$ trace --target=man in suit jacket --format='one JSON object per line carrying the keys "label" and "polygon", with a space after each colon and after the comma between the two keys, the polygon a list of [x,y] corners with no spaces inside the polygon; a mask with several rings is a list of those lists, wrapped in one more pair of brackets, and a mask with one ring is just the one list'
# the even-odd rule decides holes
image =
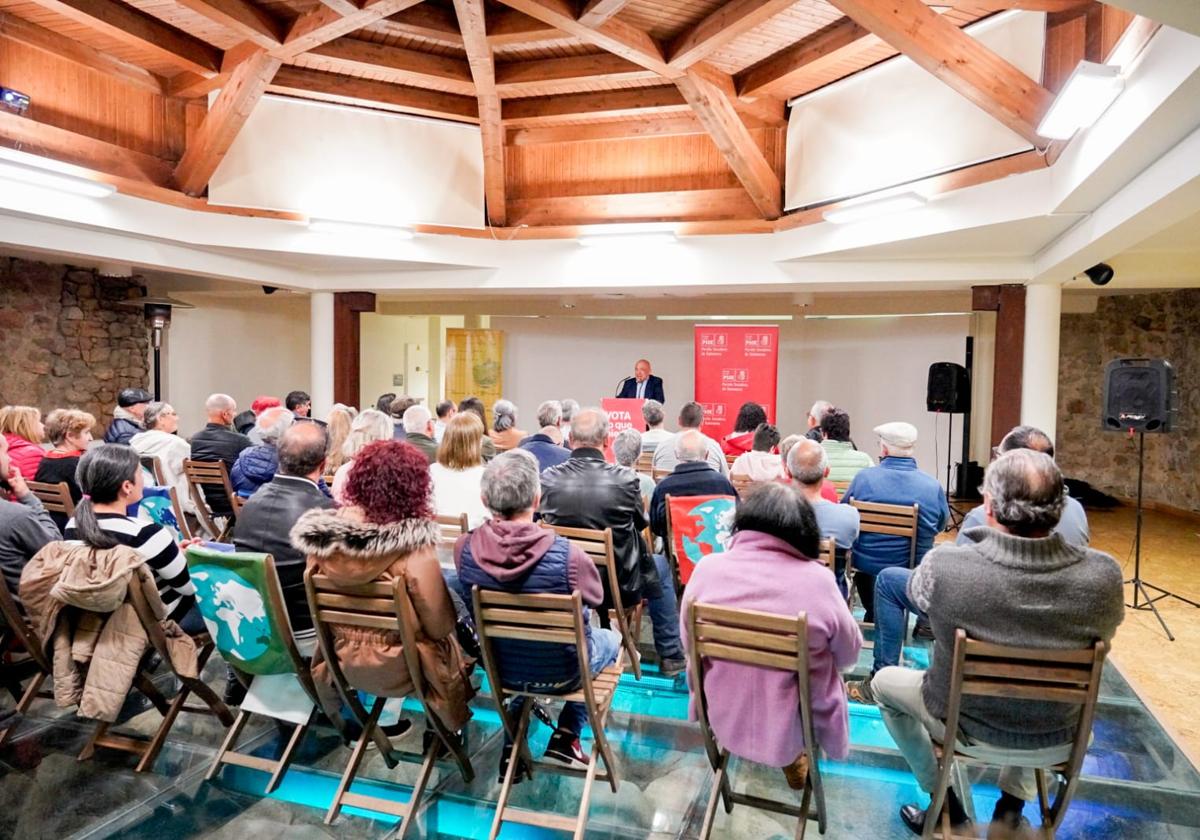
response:
{"label": "man in suit jacket", "polygon": [[663,380],[659,377],[651,375],[651,366],[649,361],[641,358],[635,365],[633,377],[625,379],[617,396],[621,398],[640,398],[654,400],[665,404],[665,397],[663,387]]}

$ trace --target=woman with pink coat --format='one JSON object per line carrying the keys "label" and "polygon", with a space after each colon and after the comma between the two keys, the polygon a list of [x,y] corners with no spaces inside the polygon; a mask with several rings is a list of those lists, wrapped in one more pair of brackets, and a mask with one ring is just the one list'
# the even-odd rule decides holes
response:
{"label": "woman with pink coat", "polygon": [[[758,485],[740,499],[735,516],[731,545],[725,552],[709,555],[697,566],[684,592],[681,610],[681,632],[686,648],[691,605],[698,603],[792,616],[802,613],[807,615],[812,720],[815,734],[822,750],[833,759],[846,758],[849,748],[847,700],[839,672],[855,664],[864,639],[839,590],[832,572],[817,559],[821,534],[810,506],[793,487],[778,482]],[[741,758],[783,769],[790,786],[803,789],[808,763],[800,716],[797,681],[794,673],[722,661],[705,662],[704,684],[711,726],[719,744]],[[689,684],[694,694],[697,680],[689,673]],[[693,695],[690,717],[697,720]]]}

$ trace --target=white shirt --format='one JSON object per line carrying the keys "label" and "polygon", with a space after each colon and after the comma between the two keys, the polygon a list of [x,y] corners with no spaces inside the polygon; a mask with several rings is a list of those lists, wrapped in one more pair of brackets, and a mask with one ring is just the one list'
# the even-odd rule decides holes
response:
{"label": "white shirt", "polygon": [[745,475],[754,481],[770,481],[784,476],[782,460],[780,455],[767,452],[751,451],[742,454],[736,459],[730,468],[732,475]]}
{"label": "white shirt", "polygon": [[430,467],[433,489],[433,503],[437,515],[457,516],[465,512],[468,517],[468,526],[472,529],[491,517],[484,505],[481,498],[481,483],[484,467],[480,465],[462,470],[452,470],[439,463],[434,463]]}
{"label": "white shirt", "polygon": [[642,433],[642,452],[654,452],[660,443],[674,437],[675,434],[660,427],[656,429],[650,429]]}
{"label": "white shirt", "polygon": [[648,380],[644,380],[637,383],[635,398],[644,398],[646,385]]}
{"label": "white shirt", "polygon": [[[655,448],[652,466],[655,470],[673,471],[679,462],[675,452],[675,435],[670,436]],[[714,469],[718,471],[723,475],[729,476],[729,469],[728,462],[721,448],[720,444],[708,436],[704,436],[707,446],[706,462]]]}

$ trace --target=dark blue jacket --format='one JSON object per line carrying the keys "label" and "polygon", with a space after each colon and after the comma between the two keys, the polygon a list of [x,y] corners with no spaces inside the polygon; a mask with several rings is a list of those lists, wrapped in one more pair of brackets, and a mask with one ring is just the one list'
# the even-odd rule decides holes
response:
{"label": "dark blue jacket", "polygon": [[122,444],[128,445],[132,437],[144,430],[140,426],[124,418],[114,418],[108,428],[104,436],[104,442]]}
{"label": "dark blue jacket", "polygon": [[737,493],[729,479],[715,470],[705,461],[680,463],[671,474],[665,477],[656,487],[650,504],[650,525],[652,533],[665,539],[666,535],[666,495],[678,497],[713,495],[727,495],[736,497]]}
{"label": "dark blue jacket", "polygon": [[570,456],[570,451],[552,440],[549,436],[538,433],[526,437],[520,442],[519,447],[528,451],[538,460],[539,472],[567,461]]}
{"label": "dark blue jacket", "polygon": [[249,498],[263,485],[269,483],[274,478],[278,468],[278,453],[275,445],[261,444],[246,448],[239,454],[230,474],[231,482],[235,492],[243,498]]}
{"label": "dark blue jacket", "polygon": [[[919,504],[916,562],[919,563],[932,546],[934,538],[945,526],[950,516],[944,490],[935,478],[919,470],[913,458],[889,456],[881,460],[878,466],[863,469],[857,473],[841,499],[844,504],[853,500],[900,505]],[[856,570],[873,575],[890,566],[907,566],[909,561],[909,541],[903,537],[862,531],[853,546],[853,565]]]}
{"label": "dark blue jacket", "polygon": [[[651,374],[647,379],[644,391],[643,398],[656,400],[665,404],[665,398],[662,378]],[[624,382],[618,394],[618,398],[636,398],[638,382],[633,377],[629,377]]]}

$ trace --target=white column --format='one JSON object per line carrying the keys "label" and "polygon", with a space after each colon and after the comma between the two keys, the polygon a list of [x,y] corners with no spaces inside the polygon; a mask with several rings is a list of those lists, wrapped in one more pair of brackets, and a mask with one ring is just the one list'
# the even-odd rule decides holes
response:
{"label": "white column", "polygon": [[1021,423],[1042,429],[1054,440],[1056,431],[1059,366],[1059,351],[1062,296],[1061,286],[1056,283],[1027,285],[1026,294],[1025,327],[1022,380]]}
{"label": "white column", "polygon": [[312,292],[310,300],[310,394],[312,398],[311,416],[320,419],[326,419],[334,402],[334,297],[332,292]]}

